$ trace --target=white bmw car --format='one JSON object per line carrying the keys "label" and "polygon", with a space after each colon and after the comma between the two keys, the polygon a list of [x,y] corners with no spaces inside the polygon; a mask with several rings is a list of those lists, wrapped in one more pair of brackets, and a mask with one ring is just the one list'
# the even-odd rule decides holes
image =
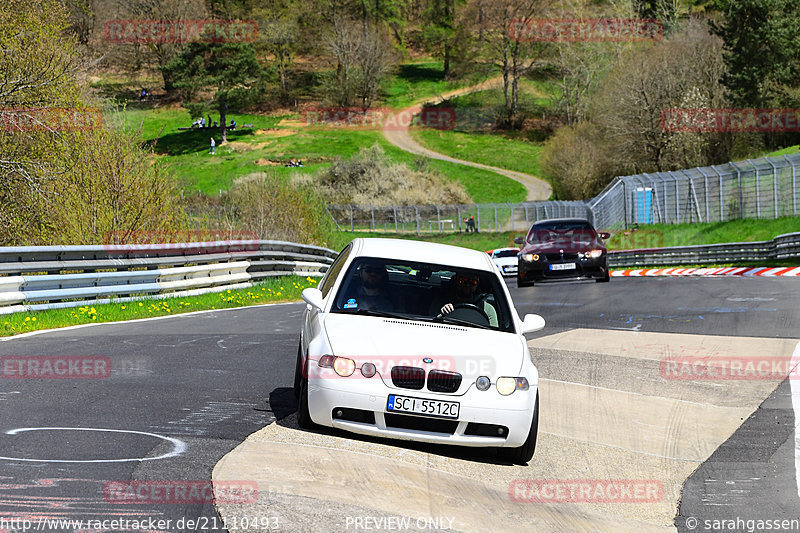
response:
{"label": "white bmw car", "polygon": [[544,328],[544,318],[529,314],[521,321],[499,270],[486,253],[445,245],[393,239],[355,239],[340,253],[318,287],[304,290],[305,310],[296,366],[295,391],[299,401],[298,422],[301,427],[328,426],[360,434],[433,443],[498,448],[501,456],[513,463],[527,463],[534,454],[538,427],[538,371],[532,362],[524,335]]}
{"label": "white bmw car", "polygon": [[517,275],[520,249],[512,247],[508,247],[506,248],[501,248],[488,251],[487,252],[498,267],[503,275],[503,276],[512,277]]}

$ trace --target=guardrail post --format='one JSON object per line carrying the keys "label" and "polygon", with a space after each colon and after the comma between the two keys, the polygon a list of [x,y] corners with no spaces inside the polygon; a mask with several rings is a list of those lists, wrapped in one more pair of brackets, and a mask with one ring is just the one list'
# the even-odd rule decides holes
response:
{"label": "guardrail post", "polygon": [[759,169],[751,159],[747,159],[747,162],[751,164],[755,170],[756,186],[756,203],[757,219],[761,219],[760,214],[761,213],[760,208],[760,176]]}
{"label": "guardrail post", "polygon": [[739,219],[743,219],[743,198],[742,183],[741,170],[733,161],[728,163],[733,166],[736,170],[737,174],[738,185],[739,197]]}
{"label": "guardrail post", "polygon": [[720,221],[724,221],[724,206],[723,183],[723,177],[720,171],[713,164],[711,167],[717,174],[719,178],[719,197],[720,217]]}
{"label": "guardrail post", "polygon": [[773,163],[769,157],[763,158],[772,166],[773,170],[773,191],[774,213],[774,217],[776,220],[779,216],[778,201],[778,195],[777,166]]}
{"label": "guardrail post", "polygon": [[791,164],[792,168],[792,187],[793,209],[793,214],[797,214],[797,202],[796,195],[797,197],[796,176],[796,167],[793,160],[789,159],[787,155],[784,154],[783,157]]}

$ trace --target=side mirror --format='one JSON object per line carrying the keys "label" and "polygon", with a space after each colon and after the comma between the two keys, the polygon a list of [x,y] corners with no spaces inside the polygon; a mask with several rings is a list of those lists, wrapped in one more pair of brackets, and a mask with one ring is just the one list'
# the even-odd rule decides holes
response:
{"label": "side mirror", "polygon": [[524,318],[522,326],[522,333],[524,334],[531,333],[542,330],[545,326],[545,322],[544,318],[539,315],[533,314],[527,314]]}
{"label": "side mirror", "polygon": [[611,234],[607,232],[601,232],[597,234],[601,239],[606,240],[608,240],[611,236]]}
{"label": "side mirror", "polygon": [[302,291],[301,296],[304,302],[310,306],[318,311],[322,311],[324,304],[322,292],[317,288],[307,288]]}
{"label": "side mirror", "polygon": [[518,237],[514,239],[514,243],[519,245],[523,245],[525,242],[525,241],[524,237]]}

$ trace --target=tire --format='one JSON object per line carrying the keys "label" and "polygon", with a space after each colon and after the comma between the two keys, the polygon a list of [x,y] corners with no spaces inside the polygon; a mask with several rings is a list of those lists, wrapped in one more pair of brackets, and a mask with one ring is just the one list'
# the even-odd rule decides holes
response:
{"label": "tire", "polygon": [[299,344],[298,349],[295,371],[294,382],[294,395],[296,400],[299,400],[300,398],[302,386],[302,370],[301,366],[302,354],[301,346]]}
{"label": "tire", "polygon": [[604,278],[599,278],[595,280],[598,283],[607,283],[610,281],[610,277],[608,272]]}
{"label": "tire", "polygon": [[517,278],[517,287],[519,288],[531,286],[535,286],[533,281],[525,281],[523,282],[518,276]]}
{"label": "tire", "polygon": [[527,439],[522,446],[515,448],[499,448],[499,455],[502,459],[506,460],[514,464],[523,465],[527,464],[532,458],[535,451],[538,433],[538,424],[540,404],[539,403],[539,395],[537,390],[535,411]]}
{"label": "tire", "polygon": [[297,414],[297,419],[299,427],[303,429],[310,430],[315,428],[318,426],[313,421],[310,415],[308,407],[308,382],[306,379],[302,379],[301,390]]}

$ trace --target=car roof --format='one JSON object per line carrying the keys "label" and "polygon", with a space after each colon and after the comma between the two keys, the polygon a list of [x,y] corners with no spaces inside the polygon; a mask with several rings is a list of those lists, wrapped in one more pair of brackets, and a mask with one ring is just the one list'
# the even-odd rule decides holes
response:
{"label": "car roof", "polygon": [[551,219],[538,220],[531,225],[535,226],[553,223],[577,223],[577,222],[589,224],[591,227],[591,224],[588,219],[582,218],[555,218]]}
{"label": "car roof", "polygon": [[404,239],[376,238],[358,238],[353,241],[354,256],[362,256],[425,262],[481,270],[493,271],[494,267],[488,255],[484,252],[449,245]]}

